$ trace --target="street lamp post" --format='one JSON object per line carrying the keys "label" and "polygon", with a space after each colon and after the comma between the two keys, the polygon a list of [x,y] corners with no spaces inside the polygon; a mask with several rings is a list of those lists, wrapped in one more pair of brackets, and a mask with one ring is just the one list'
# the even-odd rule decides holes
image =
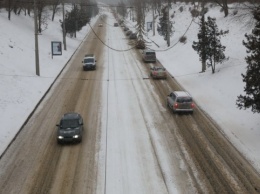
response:
{"label": "street lamp post", "polygon": [[63,0],[62,4],[63,16],[63,40],[64,50],[66,50],[66,37],[65,22],[65,15],[64,4],[64,0]]}
{"label": "street lamp post", "polygon": [[36,1],[38,0],[34,0],[34,23],[35,31],[34,29],[35,33],[35,59],[36,71],[36,75],[40,76],[39,58],[38,40],[38,32],[37,17],[38,15]]}

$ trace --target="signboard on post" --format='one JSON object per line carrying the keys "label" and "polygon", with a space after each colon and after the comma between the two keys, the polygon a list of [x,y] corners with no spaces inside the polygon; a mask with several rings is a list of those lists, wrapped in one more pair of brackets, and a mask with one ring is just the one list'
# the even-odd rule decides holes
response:
{"label": "signboard on post", "polygon": [[62,42],[58,41],[52,41],[51,44],[52,53],[52,57],[55,55],[62,55]]}

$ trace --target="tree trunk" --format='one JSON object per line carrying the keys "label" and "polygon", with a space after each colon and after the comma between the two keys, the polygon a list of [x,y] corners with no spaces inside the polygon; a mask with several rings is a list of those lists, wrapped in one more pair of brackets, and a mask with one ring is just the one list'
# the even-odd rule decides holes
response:
{"label": "tree trunk", "polygon": [[41,33],[42,32],[41,25],[41,24],[42,10],[40,9],[38,9],[38,32]]}
{"label": "tree trunk", "polygon": [[11,17],[11,0],[9,0],[8,3],[8,18],[10,21]]}
{"label": "tree trunk", "polygon": [[[202,44],[202,54],[201,58],[202,62],[202,72],[205,72],[206,70],[206,52],[207,52],[204,44],[205,44],[206,43],[206,39],[205,24],[205,17],[206,16],[202,15],[202,42],[204,42],[203,46]],[[203,7],[204,9],[204,4]]]}
{"label": "tree trunk", "polygon": [[229,13],[228,7],[227,0],[223,0],[223,6],[224,14],[225,16],[223,17],[227,17]]}

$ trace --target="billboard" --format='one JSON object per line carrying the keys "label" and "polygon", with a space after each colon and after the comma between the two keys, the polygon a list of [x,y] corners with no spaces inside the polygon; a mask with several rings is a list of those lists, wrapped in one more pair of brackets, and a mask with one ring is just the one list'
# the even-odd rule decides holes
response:
{"label": "billboard", "polygon": [[52,56],[55,55],[62,55],[62,43],[59,41],[53,41],[51,42]]}

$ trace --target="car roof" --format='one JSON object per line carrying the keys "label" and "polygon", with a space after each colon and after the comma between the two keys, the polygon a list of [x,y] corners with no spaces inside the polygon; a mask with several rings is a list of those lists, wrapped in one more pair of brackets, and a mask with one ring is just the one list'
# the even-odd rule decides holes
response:
{"label": "car roof", "polygon": [[77,119],[78,119],[82,116],[78,113],[72,112],[68,112],[70,113],[65,113],[62,118],[62,120]]}
{"label": "car roof", "polygon": [[167,70],[163,67],[154,67],[156,66],[152,67],[152,69],[157,70]]}
{"label": "car roof", "polygon": [[191,97],[189,93],[185,91],[174,91],[174,93],[175,93],[177,97]]}
{"label": "car roof", "polygon": [[94,54],[87,54],[86,53],[85,58],[91,58],[89,57],[93,58],[94,56]]}
{"label": "car roof", "polygon": [[145,49],[144,52],[156,52],[153,50],[149,49]]}

